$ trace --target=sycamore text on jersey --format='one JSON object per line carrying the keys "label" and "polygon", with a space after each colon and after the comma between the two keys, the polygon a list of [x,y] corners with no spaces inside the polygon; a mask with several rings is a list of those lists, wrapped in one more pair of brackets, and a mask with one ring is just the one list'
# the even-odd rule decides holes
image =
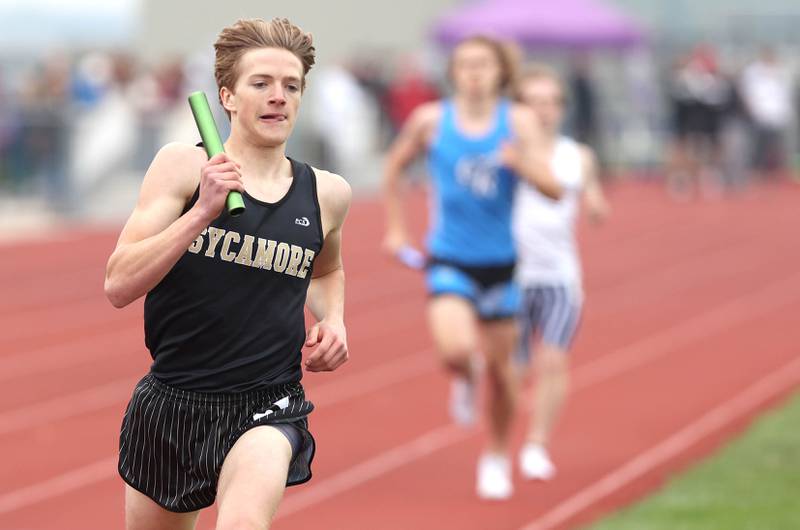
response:
{"label": "sycamore text on jersey", "polygon": [[[209,240],[207,248],[203,255],[210,258],[215,258],[219,249],[219,258],[224,261],[285,274],[303,279],[306,277],[315,257],[315,251],[300,246],[252,236],[248,234],[242,235],[236,232],[210,226],[203,230],[188,249],[190,253],[198,254],[202,251],[205,241]],[[240,244],[238,251],[230,247]]]}

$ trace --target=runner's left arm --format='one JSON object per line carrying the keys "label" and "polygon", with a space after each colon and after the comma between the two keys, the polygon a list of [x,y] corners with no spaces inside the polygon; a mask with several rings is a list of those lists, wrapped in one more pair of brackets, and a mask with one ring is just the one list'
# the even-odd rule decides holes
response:
{"label": "runner's left arm", "polygon": [[317,321],[307,332],[306,347],[317,347],[306,360],[306,368],[310,371],[333,371],[349,359],[346,330],[344,323],[344,295],[345,277],[341,255],[341,240],[342,228],[351,200],[352,193],[349,184],[337,175],[317,170],[320,206],[322,210],[323,225],[327,229],[322,250],[315,260],[311,283],[307,297],[307,306]]}
{"label": "runner's left arm", "polygon": [[582,162],[585,176],[583,197],[589,219],[594,222],[602,222],[609,214],[610,208],[603,192],[598,173],[596,157],[592,149],[587,146],[581,146]]}

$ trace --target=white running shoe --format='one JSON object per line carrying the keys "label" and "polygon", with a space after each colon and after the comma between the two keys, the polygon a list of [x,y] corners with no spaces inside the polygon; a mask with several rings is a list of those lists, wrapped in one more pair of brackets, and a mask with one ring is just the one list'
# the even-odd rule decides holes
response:
{"label": "white running shoe", "polygon": [[484,453],[478,461],[476,490],[479,497],[486,500],[504,500],[510,498],[513,492],[513,488],[511,476],[511,465],[508,457],[506,456],[494,453]]}
{"label": "white running shoe", "polygon": [[471,426],[475,424],[477,419],[476,392],[476,383],[465,378],[461,377],[455,377],[451,383],[449,408],[451,417],[455,423],[464,426]]}
{"label": "white running shoe", "polygon": [[556,469],[549,457],[548,453],[545,448],[540,445],[531,443],[526,443],[520,452],[519,459],[519,463],[522,476],[526,479],[531,480],[542,480],[544,481],[552,479],[556,473]]}

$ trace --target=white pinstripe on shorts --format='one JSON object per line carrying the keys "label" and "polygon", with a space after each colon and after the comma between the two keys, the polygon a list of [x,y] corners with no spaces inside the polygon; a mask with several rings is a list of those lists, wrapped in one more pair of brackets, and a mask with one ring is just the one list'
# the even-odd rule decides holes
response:
{"label": "white pinstripe on shorts", "polygon": [[571,344],[579,324],[582,306],[582,299],[579,288],[569,285],[539,285],[524,287],[522,294],[522,302],[518,316],[520,331],[520,339],[516,354],[516,361],[522,364],[528,364],[532,353],[531,338],[537,334],[541,337],[542,343],[567,351]]}

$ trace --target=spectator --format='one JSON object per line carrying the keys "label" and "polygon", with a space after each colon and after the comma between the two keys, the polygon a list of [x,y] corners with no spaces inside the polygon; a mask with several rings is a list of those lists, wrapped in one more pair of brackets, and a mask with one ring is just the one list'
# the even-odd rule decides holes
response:
{"label": "spectator", "polygon": [[753,144],[754,148],[753,159],[753,167],[757,176],[761,178],[769,176],[773,177],[786,167],[785,136],[792,120],[791,81],[789,74],[772,48],[765,47],[757,60],[748,66],[743,73],[741,89],[743,99],[752,123]]}
{"label": "spectator", "polygon": [[677,199],[689,198],[695,189],[702,186],[704,191],[714,193],[719,192],[721,185],[720,160],[720,132],[722,120],[731,92],[728,82],[720,72],[714,50],[707,46],[698,46],[690,55],[677,61],[669,86],[669,95],[672,102],[674,140],[671,147],[668,175],[668,188]]}

